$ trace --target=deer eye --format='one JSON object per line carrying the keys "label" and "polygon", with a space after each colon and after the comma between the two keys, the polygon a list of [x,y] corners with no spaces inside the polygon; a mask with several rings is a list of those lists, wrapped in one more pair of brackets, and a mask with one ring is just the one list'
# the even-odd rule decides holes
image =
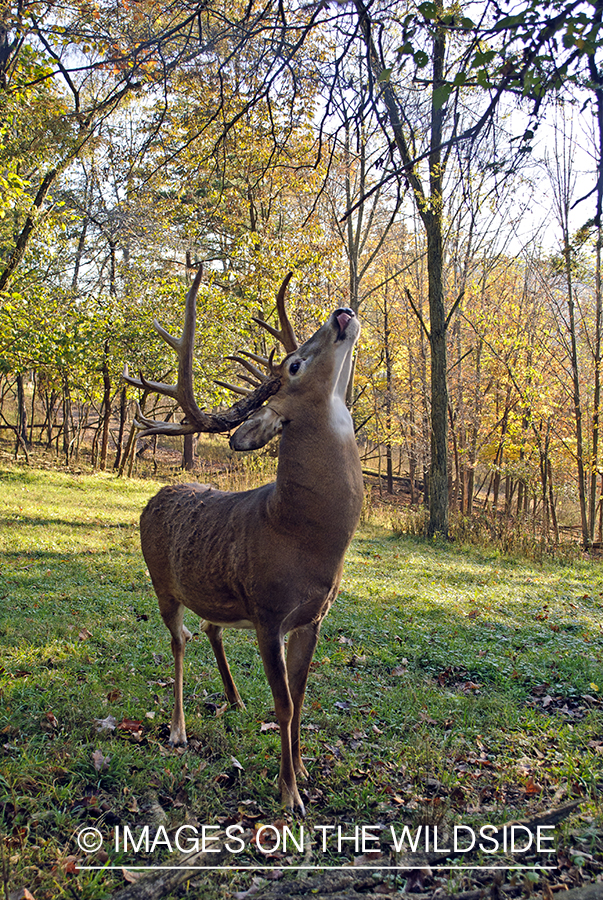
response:
{"label": "deer eye", "polygon": [[292,362],[289,369],[290,374],[295,375],[299,370],[301,366],[301,361],[299,360],[295,360],[297,361]]}

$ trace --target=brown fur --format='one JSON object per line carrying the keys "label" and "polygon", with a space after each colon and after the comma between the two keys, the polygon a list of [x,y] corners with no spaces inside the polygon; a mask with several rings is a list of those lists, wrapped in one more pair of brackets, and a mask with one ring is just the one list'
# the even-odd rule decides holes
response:
{"label": "brown fur", "polygon": [[[200,616],[213,647],[229,703],[243,706],[226,661],[222,644],[222,629],[226,626],[255,628],[280,727],[282,751],[279,782],[285,806],[304,812],[295,777],[307,774],[301,759],[299,737],[300,717],[308,672],[322,621],[336,596],[341,579],[344,555],[358,523],[363,493],[360,461],[349,416],[342,403],[359,326],[355,317],[341,334],[334,313],[318,332],[280,364],[281,386],[277,394],[236,432],[231,443],[238,449],[259,447],[282,429],[276,482],[245,493],[222,492],[199,484],[166,486],[149,502],[141,517],[142,547],[165,623],[171,633],[175,667],[175,702],[170,742],[186,743],[182,696],[182,663],[187,632],[183,625],[184,607]],[[302,363],[300,371],[293,376],[289,369],[296,360]],[[286,661],[283,641],[289,633]]]}

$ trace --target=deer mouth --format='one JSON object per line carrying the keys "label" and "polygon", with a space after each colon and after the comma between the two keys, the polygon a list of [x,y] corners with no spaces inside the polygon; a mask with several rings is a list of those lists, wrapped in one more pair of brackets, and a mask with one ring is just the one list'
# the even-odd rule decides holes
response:
{"label": "deer mouth", "polygon": [[346,330],[350,322],[355,315],[351,309],[343,309],[335,310],[334,317],[338,327],[338,334],[336,340],[344,340]]}

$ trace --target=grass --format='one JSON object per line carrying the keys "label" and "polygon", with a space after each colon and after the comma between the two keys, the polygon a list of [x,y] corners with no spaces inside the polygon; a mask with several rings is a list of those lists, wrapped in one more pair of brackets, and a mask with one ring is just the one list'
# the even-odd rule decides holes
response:
{"label": "grass", "polygon": [[[75,871],[78,863],[156,864],[169,854],[111,851],[115,825],[164,827],[169,835],[181,824],[241,824],[250,840],[259,824],[290,823],[279,808],[276,786],[279,744],[271,698],[252,634],[233,631],[226,635],[227,653],[248,711],[221,713],[222,687],[207,640],[197,634],[186,652],[185,701],[190,744],[186,753],[167,748],[172,668],[168,634],[160,619],[138,543],[138,513],[159,485],[150,481],[120,481],[109,475],[85,475],[3,466],[0,470],[0,813],[6,893],[24,886],[39,900],[68,897],[98,900],[123,883],[120,873]],[[582,800],[579,814],[563,827],[562,843],[573,850],[569,866],[583,867],[602,850],[603,726],[603,566],[586,561],[534,563],[485,548],[429,543],[368,522],[363,524],[348,554],[341,593],[325,624],[309,680],[304,717],[304,751],[312,777],[305,790],[307,833],[316,825],[376,824],[503,823],[575,797]],[[222,897],[250,883],[247,875],[212,874],[189,889],[188,897]],[[83,826],[99,827],[109,852],[84,857],[75,838]],[[312,858],[333,863],[356,854],[350,844]],[[258,860],[246,849],[237,862]],[[199,631],[191,615],[188,628]]]}

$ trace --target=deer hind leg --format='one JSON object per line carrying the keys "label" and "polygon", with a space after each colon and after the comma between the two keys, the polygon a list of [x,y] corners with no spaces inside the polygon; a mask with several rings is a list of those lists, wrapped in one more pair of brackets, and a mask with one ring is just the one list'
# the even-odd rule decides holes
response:
{"label": "deer hind leg", "polygon": [[208,637],[214,652],[217,664],[223,683],[226,696],[229,703],[241,709],[246,709],[245,704],[241,698],[234,682],[224,650],[222,637],[223,631],[222,627],[205,622],[202,627]]}
{"label": "deer hind leg", "polygon": [[308,777],[308,773],[301,759],[300,734],[300,724],[301,714],[309,670],[320,632],[320,624],[312,623],[297,629],[290,634],[288,639],[286,661],[289,688],[294,707],[291,728],[292,759],[295,773],[304,778]]}
{"label": "deer hind leg", "polygon": [[171,646],[174,662],[175,675],[174,686],[174,705],[169,742],[171,746],[186,745],[187,742],[183,702],[183,665],[186,642],[191,638],[191,633],[183,624],[184,606],[170,598],[167,602],[160,600],[160,612],[164,622],[172,637]]}
{"label": "deer hind leg", "polygon": [[305,816],[305,808],[298,791],[292,753],[291,729],[294,707],[288,684],[283,637],[276,635],[257,629],[259,647],[265,671],[274,699],[276,715],[280,727],[281,745],[281,758],[279,784],[283,806]]}

